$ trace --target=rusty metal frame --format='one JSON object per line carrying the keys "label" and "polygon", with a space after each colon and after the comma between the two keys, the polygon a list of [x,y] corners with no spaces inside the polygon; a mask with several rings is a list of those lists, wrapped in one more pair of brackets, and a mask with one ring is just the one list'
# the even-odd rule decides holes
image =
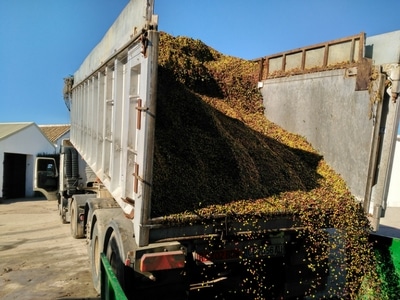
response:
{"label": "rusty metal frame", "polygon": [[[261,81],[273,77],[280,77],[287,76],[289,70],[285,70],[287,57],[290,55],[301,53],[301,65],[300,69],[296,69],[295,72],[290,72],[290,74],[300,74],[310,72],[310,69],[306,69],[305,65],[306,61],[306,53],[311,50],[320,49],[324,49],[323,65],[311,68],[312,71],[320,71],[329,67],[328,64],[329,50],[332,46],[349,42],[351,42],[351,49],[348,62],[349,65],[357,63],[363,59],[364,55],[365,33],[361,32],[360,34],[355,35],[309,46],[295,49],[263,57],[255,60],[259,62],[259,81]],[[282,57],[281,69],[273,74],[270,73],[270,60]],[[355,53],[356,42],[359,42],[358,57],[356,62]],[[345,67],[342,63],[341,68]]]}

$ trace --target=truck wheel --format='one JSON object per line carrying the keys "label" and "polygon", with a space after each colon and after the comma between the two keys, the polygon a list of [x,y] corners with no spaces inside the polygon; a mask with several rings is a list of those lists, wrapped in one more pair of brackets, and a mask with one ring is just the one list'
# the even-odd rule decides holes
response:
{"label": "truck wheel", "polygon": [[65,208],[66,206],[67,208],[68,200],[62,196],[58,203],[58,208],[59,214],[61,218],[62,224],[67,224]]}
{"label": "truck wheel", "polygon": [[71,218],[70,225],[71,223],[70,229],[71,227],[71,233],[72,237],[76,239],[83,238],[84,236],[84,230],[83,225],[79,218],[79,213],[77,203],[77,201],[73,201],[71,204],[70,211]]}
{"label": "truck wheel", "polygon": [[115,274],[121,286],[124,290],[126,290],[126,286],[125,281],[126,280],[125,271],[124,259],[125,258],[121,257],[120,251],[123,251],[124,248],[123,245],[119,245],[119,239],[116,232],[114,230],[110,235],[107,246],[106,255]]}
{"label": "truck wheel", "polygon": [[124,215],[120,214],[109,225],[106,235],[105,245],[107,245],[105,253],[107,258],[109,261],[113,271],[119,282],[124,292],[130,300],[132,298],[142,299],[135,294],[134,286],[135,274],[134,270],[129,266],[125,266],[125,255],[130,251],[135,249],[136,247],[133,236],[133,227],[130,220],[126,219]]}
{"label": "truck wheel", "polygon": [[100,255],[102,251],[102,241],[101,243],[102,237],[101,239],[102,234],[99,232],[99,228],[97,222],[96,222],[94,226],[92,237],[89,248],[90,250],[89,254],[90,253],[89,257],[90,261],[93,285],[95,289],[98,293],[101,293],[101,266]]}
{"label": "truck wheel", "polygon": [[89,241],[88,246],[89,259],[90,261],[93,284],[95,290],[99,293],[101,293],[101,261],[100,254],[102,253],[106,254],[105,242],[105,236],[107,225],[109,221],[115,218],[122,213],[120,208],[115,208],[113,209],[97,209],[88,222],[88,224],[91,224],[91,228],[88,229],[87,233]]}

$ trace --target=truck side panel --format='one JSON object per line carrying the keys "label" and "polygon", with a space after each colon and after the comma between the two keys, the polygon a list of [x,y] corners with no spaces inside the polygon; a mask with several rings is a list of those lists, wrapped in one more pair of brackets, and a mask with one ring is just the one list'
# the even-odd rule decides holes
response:
{"label": "truck side panel", "polygon": [[142,29],[148,25],[149,20],[151,20],[154,9],[154,0],[131,0],[124,9],[114,23],[109,29],[101,41],[91,52],[84,61],[78,70],[74,74],[74,78],[75,84],[85,80],[103,64],[107,62],[113,55],[130,41],[140,34]]}
{"label": "truck side panel", "polygon": [[153,154],[158,48],[158,32],[149,29],[156,29],[156,17],[152,15],[153,7],[152,1],[131,1],[121,14],[100,43],[91,53],[74,76],[74,85],[70,102],[71,116],[71,142],[95,173],[101,182],[119,204],[129,218],[133,220],[137,245],[146,245],[148,241],[148,231],[144,225],[149,217]]}

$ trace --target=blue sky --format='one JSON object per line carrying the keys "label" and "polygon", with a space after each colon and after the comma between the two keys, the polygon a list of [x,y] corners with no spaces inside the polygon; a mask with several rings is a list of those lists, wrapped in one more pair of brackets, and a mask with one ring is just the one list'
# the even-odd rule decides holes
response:
{"label": "blue sky", "polygon": [[[62,97],[63,78],[76,71],[85,57],[99,41],[129,0],[0,0],[0,122],[35,122],[39,124],[60,124],[69,122],[69,116]],[[159,29],[175,36],[181,35],[199,39],[222,53],[248,59],[252,59],[283,51],[345,37],[363,32],[370,36],[400,29],[400,0],[379,1],[375,0],[246,0],[155,0],[155,13],[159,15]]]}

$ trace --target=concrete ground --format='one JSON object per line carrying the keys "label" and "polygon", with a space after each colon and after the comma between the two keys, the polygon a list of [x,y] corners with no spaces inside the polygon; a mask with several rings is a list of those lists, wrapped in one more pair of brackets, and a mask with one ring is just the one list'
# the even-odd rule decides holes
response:
{"label": "concrete ground", "polygon": [[0,299],[7,300],[15,299],[24,300],[47,299],[100,299],[93,287],[90,268],[86,248],[86,243],[84,239],[76,240],[71,237],[69,224],[62,224],[57,208],[57,201],[48,201],[43,198],[22,199],[0,199]]}
{"label": "concrete ground", "polygon": [[385,212],[383,217],[381,217],[380,221],[380,225],[377,232],[375,233],[384,236],[391,237],[400,238],[400,207],[388,207]]}

